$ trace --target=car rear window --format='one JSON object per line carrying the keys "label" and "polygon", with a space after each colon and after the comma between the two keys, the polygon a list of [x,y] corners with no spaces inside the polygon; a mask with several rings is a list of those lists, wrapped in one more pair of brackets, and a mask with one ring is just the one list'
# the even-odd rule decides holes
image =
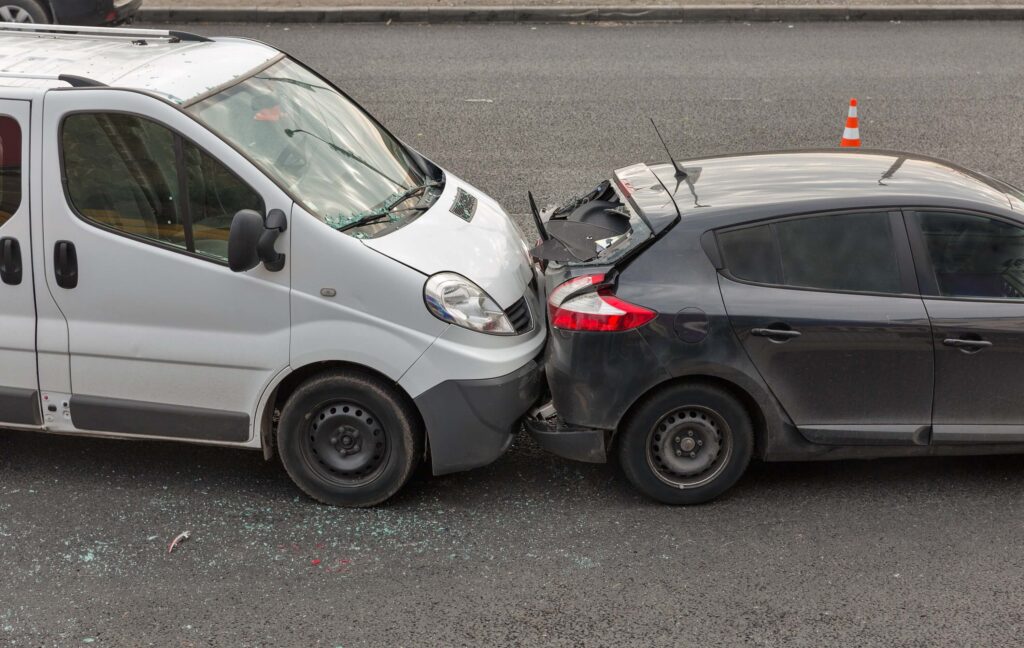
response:
{"label": "car rear window", "polygon": [[719,232],[718,240],[728,274],[737,279],[758,283],[845,292],[900,293],[901,289],[896,251],[888,214],[884,212],[866,212],[822,215],[777,221]]}

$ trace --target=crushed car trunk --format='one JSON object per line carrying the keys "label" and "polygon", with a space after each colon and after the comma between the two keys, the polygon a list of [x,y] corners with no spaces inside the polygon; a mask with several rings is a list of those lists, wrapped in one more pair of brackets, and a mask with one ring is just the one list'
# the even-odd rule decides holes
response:
{"label": "crushed car trunk", "polygon": [[586,195],[574,198],[563,205],[540,212],[531,194],[530,201],[534,219],[541,236],[541,242],[530,252],[537,260],[569,265],[598,263],[613,264],[633,256],[673,225],[681,216],[671,194],[651,168],[643,163],[614,171],[613,179],[604,181]]}

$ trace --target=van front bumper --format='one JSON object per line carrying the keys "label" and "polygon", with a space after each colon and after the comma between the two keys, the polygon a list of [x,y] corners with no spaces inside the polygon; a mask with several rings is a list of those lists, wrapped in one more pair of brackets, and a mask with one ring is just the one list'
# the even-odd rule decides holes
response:
{"label": "van front bumper", "polygon": [[538,360],[532,360],[512,373],[495,378],[478,380],[449,380],[438,384],[414,399],[428,431],[430,453],[433,473],[439,475],[461,471],[489,464],[502,455],[511,443],[523,417],[541,396],[543,373]]}

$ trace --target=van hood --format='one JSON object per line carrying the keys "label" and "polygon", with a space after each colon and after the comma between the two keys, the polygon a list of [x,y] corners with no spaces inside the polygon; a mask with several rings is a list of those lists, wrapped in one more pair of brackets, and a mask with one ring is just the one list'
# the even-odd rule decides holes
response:
{"label": "van hood", "polygon": [[429,276],[444,271],[455,272],[471,280],[484,290],[503,308],[508,308],[522,297],[533,277],[528,248],[516,226],[503,209],[490,197],[445,171],[445,188],[434,205],[417,219],[398,230],[381,237],[360,240],[368,247]]}

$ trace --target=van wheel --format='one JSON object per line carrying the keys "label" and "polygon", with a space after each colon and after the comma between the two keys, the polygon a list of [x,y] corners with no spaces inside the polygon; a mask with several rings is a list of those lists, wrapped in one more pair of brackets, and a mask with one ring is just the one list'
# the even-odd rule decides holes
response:
{"label": "van wheel", "polygon": [[322,375],[302,385],[290,396],[282,412],[278,430],[278,450],[285,468],[295,483],[312,498],[326,504],[355,507],[371,506],[387,500],[407,482],[423,452],[422,426],[413,407],[385,381],[367,374],[340,372]]}
{"label": "van wheel", "polygon": [[638,408],[624,425],[619,445],[620,463],[629,481],[646,496],[667,504],[696,504],[712,500],[736,483],[748,465],[753,451],[753,431],[749,415],[741,403],[725,391],[709,385],[678,385],[655,393]]}
{"label": "van wheel", "polygon": [[23,23],[37,23],[46,24],[50,22],[46,11],[42,5],[34,0],[0,0],[0,22]]}

